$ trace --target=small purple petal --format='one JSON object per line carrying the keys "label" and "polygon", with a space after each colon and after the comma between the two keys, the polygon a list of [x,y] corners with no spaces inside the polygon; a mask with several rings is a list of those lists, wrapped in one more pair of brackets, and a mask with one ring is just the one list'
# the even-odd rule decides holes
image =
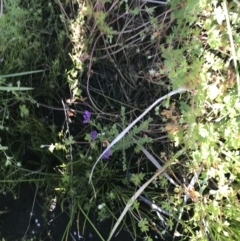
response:
{"label": "small purple petal", "polygon": [[92,140],[95,140],[97,137],[97,131],[94,130],[90,132],[90,136]]}
{"label": "small purple petal", "polygon": [[111,149],[107,150],[107,152],[103,155],[102,159],[108,159],[111,153],[110,150]]}
{"label": "small purple petal", "polygon": [[83,119],[84,119],[83,122],[85,124],[89,122],[91,117],[91,113],[90,112],[86,110],[85,112],[84,110]]}

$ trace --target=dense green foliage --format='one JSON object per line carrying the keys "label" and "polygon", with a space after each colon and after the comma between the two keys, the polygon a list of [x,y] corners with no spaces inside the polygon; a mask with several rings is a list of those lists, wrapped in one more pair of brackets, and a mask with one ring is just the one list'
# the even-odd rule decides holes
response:
{"label": "dense green foliage", "polygon": [[[0,178],[2,191],[14,192],[14,187],[21,182],[34,182],[37,187],[44,186],[46,191],[43,195],[47,202],[54,197],[69,214],[70,219],[63,238],[67,240],[72,221],[81,214],[87,224],[97,229],[88,217],[92,210],[97,212],[99,222],[110,218],[114,223],[137,189],[147,181],[160,166],[171,160],[171,165],[167,171],[149,184],[139,199],[135,201],[124,219],[122,228],[128,230],[133,240],[139,235],[137,229],[141,229],[141,236],[150,241],[152,231],[169,240],[174,237],[183,240],[238,240],[240,235],[238,230],[240,213],[239,204],[240,161],[239,154],[240,142],[239,97],[240,93],[239,66],[240,53],[239,26],[239,1],[172,0],[165,4],[135,4],[131,1],[98,0],[90,1],[48,1],[4,1],[3,12],[0,16],[0,94],[1,138],[0,142],[1,168]],[[183,86],[188,92],[169,98],[151,111],[105,154],[95,168],[89,185],[88,181],[91,171],[97,159],[108,145],[138,116],[158,98]],[[157,211],[156,207],[164,210],[164,215]],[[98,231],[99,238],[105,240]]]}

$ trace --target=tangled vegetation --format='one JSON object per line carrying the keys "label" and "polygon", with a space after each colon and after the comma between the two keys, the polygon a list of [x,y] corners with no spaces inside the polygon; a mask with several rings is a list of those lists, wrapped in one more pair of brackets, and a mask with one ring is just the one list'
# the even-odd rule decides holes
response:
{"label": "tangled vegetation", "polygon": [[[0,95],[1,137],[0,141],[1,169],[1,192],[11,192],[17,196],[15,187],[22,182],[34,183],[37,191],[44,187],[45,193],[41,192],[47,203],[54,198],[69,215],[69,223],[66,227],[62,240],[71,240],[71,227],[75,219],[79,221],[78,231],[84,238],[86,226],[92,226],[101,240],[113,240],[114,230],[126,230],[133,240],[141,239],[151,241],[155,233],[164,240],[223,241],[239,240],[240,211],[239,207],[240,189],[240,119],[240,92],[239,61],[240,57],[239,18],[240,4],[238,0],[227,1],[207,0],[173,0],[165,2],[159,1],[78,0],[58,1],[15,0],[1,2],[0,15]],[[96,221],[110,220],[109,236],[105,237],[91,219],[91,213],[97,213]],[[158,104],[151,105],[158,99]]]}

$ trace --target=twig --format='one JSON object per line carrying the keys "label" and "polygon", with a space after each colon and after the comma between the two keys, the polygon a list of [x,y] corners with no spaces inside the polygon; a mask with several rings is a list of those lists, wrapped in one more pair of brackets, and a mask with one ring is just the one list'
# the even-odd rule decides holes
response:
{"label": "twig", "polygon": [[28,170],[26,171],[31,172],[26,174],[23,176],[27,176],[40,173],[46,166],[47,165],[44,165],[42,166],[37,170],[36,171],[32,171],[25,169],[23,170]]}
{"label": "twig", "polygon": [[168,3],[166,2],[155,0],[139,0],[140,2],[153,3],[165,5]]}
{"label": "twig", "polygon": [[22,236],[22,240],[25,240],[25,238],[27,234],[30,227],[31,222],[34,208],[35,206],[36,197],[38,189],[38,185],[36,188],[36,190],[34,196],[32,207],[30,214],[30,216],[28,226],[23,237]]}

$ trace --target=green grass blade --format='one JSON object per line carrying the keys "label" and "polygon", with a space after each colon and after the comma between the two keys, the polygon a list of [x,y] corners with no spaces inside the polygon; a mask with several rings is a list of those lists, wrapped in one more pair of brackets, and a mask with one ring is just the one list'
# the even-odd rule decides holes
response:
{"label": "green grass blade", "polygon": [[19,87],[5,86],[0,86],[0,91],[24,91],[31,90],[34,88],[30,87]]}
{"label": "green grass blade", "polygon": [[26,75],[33,74],[45,71],[43,70],[38,70],[34,71],[29,71],[18,73],[9,74],[5,75],[0,75],[0,78],[6,78],[20,76]]}

